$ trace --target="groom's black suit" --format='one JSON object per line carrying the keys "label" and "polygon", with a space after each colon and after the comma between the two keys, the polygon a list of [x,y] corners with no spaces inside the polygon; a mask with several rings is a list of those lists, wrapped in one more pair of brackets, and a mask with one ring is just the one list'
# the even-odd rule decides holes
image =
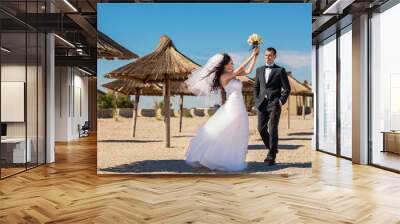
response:
{"label": "groom's black suit", "polygon": [[[281,111],[281,105],[285,105],[290,93],[290,86],[287,74],[284,68],[273,64],[270,69],[271,69],[267,80],[265,80],[265,72],[266,66],[257,67],[254,89],[254,93],[255,105],[258,110],[258,130],[266,147],[270,149],[270,153],[273,153],[273,159],[278,151],[278,127]],[[270,130],[268,130],[268,122],[270,122]]]}

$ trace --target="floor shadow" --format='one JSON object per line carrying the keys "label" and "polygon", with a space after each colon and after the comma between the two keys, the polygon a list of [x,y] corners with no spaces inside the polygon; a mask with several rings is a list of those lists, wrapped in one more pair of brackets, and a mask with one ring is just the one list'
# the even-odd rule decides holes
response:
{"label": "floor shadow", "polygon": [[248,145],[248,150],[265,150],[266,149],[265,145],[261,144],[262,145],[257,145],[251,144],[253,145]]}
{"label": "floor shadow", "polygon": [[174,138],[187,138],[194,137],[194,135],[183,135],[179,136],[171,136]]}
{"label": "floor shadow", "polygon": [[243,171],[247,173],[258,172],[268,172],[275,171],[288,168],[310,168],[312,167],[312,163],[311,162],[301,163],[296,163],[298,162],[292,163],[279,163],[279,161],[273,166],[268,166],[263,162],[249,162],[245,171]]}
{"label": "floor shadow", "polygon": [[279,146],[278,144],[278,149],[289,150],[295,150],[301,147],[303,145],[296,145],[290,144],[292,145],[286,144],[280,144]]}
{"label": "floor shadow", "polygon": [[[279,138],[279,140],[286,141],[291,141],[300,140],[298,141],[307,140],[313,140],[310,138],[299,138],[295,137],[293,138]],[[259,139],[260,141],[263,139]]]}
{"label": "floor shadow", "polygon": [[137,140],[133,139],[131,140],[100,140],[97,142],[113,143],[146,143],[157,142],[161,142],[161,140]]}
{"label": "floor shadow", "polygon": [[[301,147],[303,145],[293,145],[281,144],[279,145],[278,146],[278,150],[295,150]],[[261,144],[260,145],[256,145],[252,144],[253,145],[248,145],[248,150],[266,150],[266,149],[265,145]]]}
{"label": "floor shadow", "polygon": [[246,169],[240,172],[226,172],[211,170],[207,168],[194,168],[186,164],[184,160],[146,160],[144,161],[140,161],[129,164],[125,164],[114,167],[100,169],[100,171],[104,171],[109,172],[122,174],[127,173],[158,173],[162,172],[183,173],[196,173],[200,174],[205,173],[242,173],[265,172],[269,172],[289,168],[311,168],[311,162],[303,163],[278,163],[273,166],[268,166],[263,162],[249,162]]}
{"label": "floor shadow", "polygon": [[190,173],[195,172],[197,168],[194,168],[186,164],[184,160],[143,160],[145,161],[132,162],[134,163],[120,165],[118,166],[100,169],[102,171],[112,172],[119,173],[144,173],[161,172]]}
{"label": "floor shadow", "polygon": [[313,132],[295,132],[291,133],[288,133],[288,136],[306,136],[313,135]]}

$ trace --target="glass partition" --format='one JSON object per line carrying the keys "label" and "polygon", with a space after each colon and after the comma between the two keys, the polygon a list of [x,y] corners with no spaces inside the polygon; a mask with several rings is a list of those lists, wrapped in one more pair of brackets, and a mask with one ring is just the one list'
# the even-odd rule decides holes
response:
{"label": "glass partition", "polygon": [[340,153],[342,157],[352,158],[352,29],[351,25],[341,31],[340,42],[340,102]]}
{"label": "glass partition", "polygon": [[[0,148],[0,178],[4,178],[36,166],[45,163],[45,94],[46,90],[45,81],[45,61],[46,57],[45,46],[46,42],[44,34],[7,14],[0,12],[0,45],[1,49],[0,66],[0,90],[1,95],[0,100],[1,141]],[[29,7],[27,7],[27,1],[1,1],[0,7],[4,7],[8,10],[14,10],[20,14],[17,16],[24,16],[24,12],[33,13],[38,13],[43,11],[43,1],[29,1]]]}
{"label": "glass partition", "polygon": [[26,162],[30,162],[31,154],[30,150],[27,151],[27,145],[26,136],[27,132],[26,117],[26,81],[27,69],[26,62],[27,58],[26,45],[26,32],[21,32],[17,33],[1,33],[1,40],[2,51],[1,64],[1,104],[0,108],[1,112],[2,136],[1,142],[2,178],[22,171],[26,169]]}
{"label": "glass partition", "polygon": [[319,45],[318,52],[318,122],[318,149],[327,152],[336,154],[336,93],[336,51],[336,34],[323,42]]}
{"label": "glass partition", "polygon": [[400,170],[400,102],[399,98],[400,94],[400,74],[399,59],[400,46],[399,42],[400,38],[400,34],[398,31],[398,21],[400,21],[400,3],[384,12],[374,15],[371,19],[371,27],[372,31],[371,44],[371,69],[371,96],[370,100],[371,108],[370,114],[372,123],[371,127],[372,153],[372,163],[377,165],[396,170]]}

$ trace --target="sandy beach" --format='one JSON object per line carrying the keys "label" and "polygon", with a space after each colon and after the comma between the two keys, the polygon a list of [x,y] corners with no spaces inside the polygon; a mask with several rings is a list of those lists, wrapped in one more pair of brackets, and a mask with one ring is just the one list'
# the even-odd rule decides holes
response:
{"label": "sandy beach", "polygon": [[[195,135],[196,131],[208,118],[204,117],[183,118],[183,126],[181,134],[179,131],[179,119],[175,117],[171,119],[171,144],[172,148],[165,148],[164,137],[165,129],[162,120],[156,118],[140,117],[138,119],[136,134],[135,138],[131,137],[132,119],[122,118],[120,117],[117,122],[113,119],[98,119],[98,145],[97,150],[98,174],[217,174],[226,172],[213,171],[206,168],[193,168],[187,165],[184,161],[184,157],[187,146],[191,138]],[[249,144],[247,158],[248,168],[240,173],[269,174],[306,174],[311,172],[311,151],[310,149],[313,124],[312,116],[308,115],[305,120],[298,116],[291,116],[291,129],[287,130],[287,117],[283,114],[280,121],[279,136],[279,152],[277,156],[277,164],[274,166],[266,166],[263,162],[267,153],[257,130],[257,116],[249,116],[250,132]]]}

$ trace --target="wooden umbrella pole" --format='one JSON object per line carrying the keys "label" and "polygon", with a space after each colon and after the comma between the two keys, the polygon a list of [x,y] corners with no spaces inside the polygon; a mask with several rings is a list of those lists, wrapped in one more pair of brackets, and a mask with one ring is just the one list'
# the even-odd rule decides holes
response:
{"label": "wooden umbrella pole", "polygon": [[182,132],[182,123],[183,109],[183,95],[180,95],[180,121],[179,132]]}
{"label": "wooden umbrella pole", "polygon": [[135,137],[136,128],[138,112],[138,108],[140,97],[140,93],[138,88],[136,91],[134,106],[134,113],[133,122],[132,137]]}
{"label": "wooden umbrella pole", "polygon": [[303,100],[302,104],[303,102],[302,109],[302,117],[304,121],[305,119],[305,104],[306,98],[304,94],[302,97],[302,102]]}
{"label": "wooden umbrella pole", "polygon": [[166,131],[166,135],[165,137],[166,143],[166,147],[169,148],[170,148],[170,81],[168,75],[165,74],[164,77],[164,87],[163,91],[164,99],[164,113],[165,115],[164,119]]}
{"label": "wooden umbrella pole", "polygon": [[310,106],[311,112],[312,117],[314,114],[314,96],[311,96]]}
{"label": "wooden umbrella pole", "polygon": [[288,106],[287,107],[288,112],[287,117],[287,128],[290,129],[290,97],[289,95],[287,102]]}

